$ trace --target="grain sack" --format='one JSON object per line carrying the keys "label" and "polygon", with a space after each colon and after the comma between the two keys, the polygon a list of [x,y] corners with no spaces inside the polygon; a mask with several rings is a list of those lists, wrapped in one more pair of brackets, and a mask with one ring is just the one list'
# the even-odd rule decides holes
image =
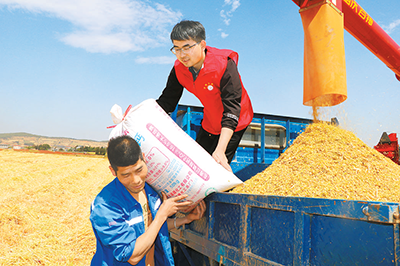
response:
{"label": "grain sack", "polygon": [[351,132],[325,123],[315,123],[308,126],[303,133],[299,135],[288,149],[267,168],[231,191],[233,193],[241,193],[286,196],[358,200],[393,202],[400,202],[400,166],[395,163],[377,151],[369,147],[365,144]]}
{"label": "grain sack", "polygon": [[153,99],[149,99],[136,106],[131,109],[129,107],[123,116],[121,107],[114,105],[111,110],[113,121],[116,125],[109,136],[110,139],[121,135],[129,135],[137,141],[145,155],[148,168],[148,174],[145,181],[154,188],[158,193],[165,192],[168,197],[178,196],[184,194],[189,195],[186,199],[194,202],[192,206],[197,203],[212,192],[220,191],[225,191],[232,188],[237,185],[243,183],[236,176],[217,163],[203,148],[181,129],[159,105]]}

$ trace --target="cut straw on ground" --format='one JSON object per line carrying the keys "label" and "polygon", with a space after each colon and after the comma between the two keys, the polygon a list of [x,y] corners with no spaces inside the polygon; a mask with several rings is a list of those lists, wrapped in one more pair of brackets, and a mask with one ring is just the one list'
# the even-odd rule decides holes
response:
{"label": "cut straw on ground", "polygon": [[74,156],[46,154],[0,150],[0,174],[2,178],[0,182],[0,265],[89,265],[96,248],[95,239],[89,219],[90,204],[101,189],[114,178],[109,171],[107,159],[99,157]]}

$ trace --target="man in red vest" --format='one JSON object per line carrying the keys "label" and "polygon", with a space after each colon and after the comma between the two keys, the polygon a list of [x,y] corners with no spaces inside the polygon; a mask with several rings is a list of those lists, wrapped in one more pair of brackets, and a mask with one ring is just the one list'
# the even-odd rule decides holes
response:
{"label": "man in red vest", "polygon": [[177,58],[168,78],[166,86],[157,102],[168,113],[174,111],[180,99],[185,88],[196,96],[204,106],[204,112],[202,124],[195,140],[219,163],[227,169],[232,171],[229,165],[233,158],[240,141],[247,127],[253,119],[253,112],[251,102],[242,82],[237,69],[238,54],[234,51],[206,46],[205,35],[205,29],[200,22],[184,20],[174,26],[170,36],[173,44],[171,51]]}

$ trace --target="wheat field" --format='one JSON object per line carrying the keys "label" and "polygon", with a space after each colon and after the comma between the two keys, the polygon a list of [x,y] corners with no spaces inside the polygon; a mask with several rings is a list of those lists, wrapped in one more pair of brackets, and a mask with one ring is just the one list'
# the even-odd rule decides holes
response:
{"label": "wheat field", "polygon": [[107,159],[102,157],[93,157],[36,153],[7,150],[0,150],[0,265],[89,265],[96,248],[95,238],[89,220],[90,204],[101,189],[114,178],[109,171]]}

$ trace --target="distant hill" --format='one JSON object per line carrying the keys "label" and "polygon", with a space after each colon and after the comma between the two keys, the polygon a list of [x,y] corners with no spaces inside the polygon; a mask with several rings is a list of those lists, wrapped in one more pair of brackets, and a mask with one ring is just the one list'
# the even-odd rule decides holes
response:
{"label": "distant hill", "polygon": [[17,145],[23,147],[23,148],[29,146],[44,144],[48,144],[52,147],[59,147],[68,148],[78,146],[104,147],[107,147],[107,141],[98,141],[82,139],[78,139],[61,137],[51,137],[38,135],[22,132],[18,132],[16,133],[0,133],[0,145],[6,145],[13,146]]}

